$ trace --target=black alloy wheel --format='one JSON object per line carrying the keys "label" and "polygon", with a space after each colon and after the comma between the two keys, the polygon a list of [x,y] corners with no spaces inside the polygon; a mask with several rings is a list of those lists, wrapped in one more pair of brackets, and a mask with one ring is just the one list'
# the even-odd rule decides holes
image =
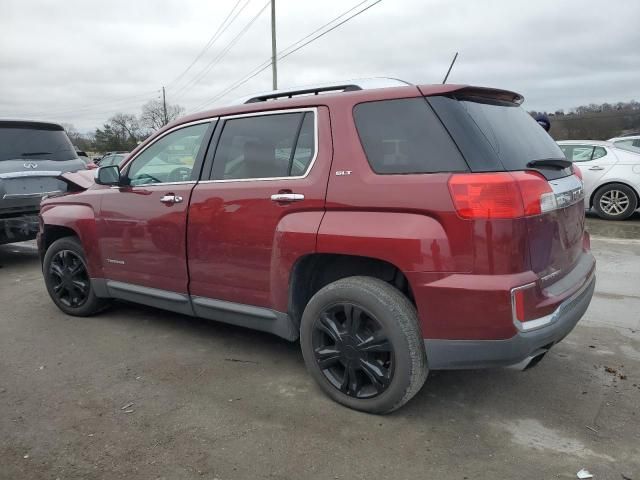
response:
{"label": "black alloy wheel", "polygon": [[323,310],[313,326],[312,341],[315,360],[326,379],[339,391],[353,398],[366,399],[380,395],[389,387],[394,373],[394,353],[392,345],[382,326],[370,312],[355,304],[348,302],[341,302]]}
{"label": "black alloy wheel", "polygon": [[60,303],[68,307],[76,308],[80,307],[86,303],[90,292],[90,283],[85,263],[81,257],[71,250],[60,250],[51,259],[47,273],[51,284],[52,293]]}

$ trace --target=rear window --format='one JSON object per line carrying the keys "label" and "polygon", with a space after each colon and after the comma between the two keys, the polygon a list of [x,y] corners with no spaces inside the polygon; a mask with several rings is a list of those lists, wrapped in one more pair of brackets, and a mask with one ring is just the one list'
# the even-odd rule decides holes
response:
{"label": "rear window", "polygon": [[63,129],[53,129],[53,126],[49,127],[38,128],[0,125],[0,161],[15,159],[43,159],[59,161],[68,160],[77,158],[76,152]]}
{"label": "rear window", "polygon": [[450,131],[471,167],[475,171],[487,171],[499,169],[501,165],[505,171],[525,170],[528,163],[534,160],[551,159],[564,159],[563,153],[554,141],[523,108],[515,104],[482,98],[470,97],[451,98],[447,97],[430,97],[429,101]]}
{"label": "rear window", "polygon": [[468,167],[460,152],[436,115],[423,98],[411,98],[370,102],[358,104],[354,109],[354,117],[359,136],[371,168],[378,174],[400,174],[468,171]]}

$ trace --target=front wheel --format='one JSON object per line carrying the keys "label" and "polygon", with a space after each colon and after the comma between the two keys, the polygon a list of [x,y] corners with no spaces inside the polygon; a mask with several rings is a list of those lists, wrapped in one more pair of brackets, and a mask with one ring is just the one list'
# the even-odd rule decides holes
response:
{"label": "front wheel", "polygon": [[89,316],[99,312],[108,306],[108,299],[98,298],[95,294],[89,276],[84,252],[80,243],[75,237],[64,237],[53,242],[46,251],[43,263],[43,274],[47,290],[54,303],[65,313],[76,316]]}
{"label": "front wheel", "polygon": [[598,190],[594,198],[594,207],[597,213],[601,218],[609,220],[624,220],[631,216],[638,206],[637,201],[637,197],[634,191],[626,185],[622,184],[611,184],[605,186]]}
{"label": "front wheel", "polygon": [[384,281],[370,277],[348,277],[329,284],[316,293],[305,308],[301,326],[301,348],[308,370],[326,394],[336,401],[351,408],[372,413],[388,413],[402,406],[418,392],[424,383],[428,373],[425,350],[415,308],[401,292]]}

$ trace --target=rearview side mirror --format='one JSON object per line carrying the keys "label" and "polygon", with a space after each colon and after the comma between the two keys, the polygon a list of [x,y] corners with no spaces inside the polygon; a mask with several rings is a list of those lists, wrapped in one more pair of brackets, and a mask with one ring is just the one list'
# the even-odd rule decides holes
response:
{"label": "rearview side mirror", "polygon": [[109,165],[100,167],[96,170],[95,179],[95,183],[102,185],[119,185],[121,179],[119,167],[116,165]]}

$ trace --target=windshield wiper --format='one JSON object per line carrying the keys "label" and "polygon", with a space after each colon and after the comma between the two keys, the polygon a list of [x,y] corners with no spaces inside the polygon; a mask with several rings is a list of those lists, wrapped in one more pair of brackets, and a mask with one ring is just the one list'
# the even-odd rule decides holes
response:
{"label": "windshield wiper", "polygon": [[543,159],[539,160],[534,160],[527,163],[527,167],[554,167],[562,169],[570,167],[573,163],[571,161],[564,159]]}
{"label": "windshield wiper", "polygon": [[22,158],[23,157],[30,156],[43,155],[48,154],[52,154],[52,152],[27,152],[25,153],[21,153]]}

